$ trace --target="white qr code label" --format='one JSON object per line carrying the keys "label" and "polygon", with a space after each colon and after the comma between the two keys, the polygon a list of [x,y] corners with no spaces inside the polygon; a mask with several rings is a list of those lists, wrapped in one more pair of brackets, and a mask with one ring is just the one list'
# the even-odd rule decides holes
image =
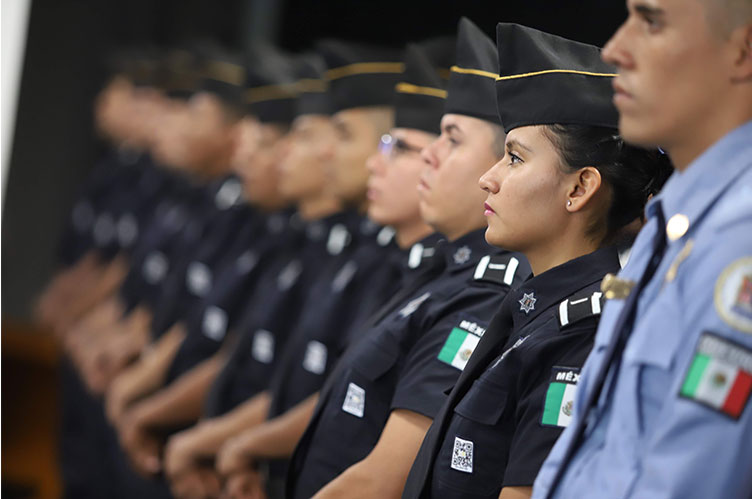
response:
{"label": "white qr code label", "polygon": [[472,441],[462,439],[458,437],[455,437],[451,463],[451,468],[462,472],[472,473],[473,469],[473,449],[474,445]]}
{"label": "white qr code label", "polygon": [[365,396],[366,394],[364,389],[353,383],[349,383],[348,388],[342,408],[342,410],[357,417],[362,418],[364,414],[365,400]]}

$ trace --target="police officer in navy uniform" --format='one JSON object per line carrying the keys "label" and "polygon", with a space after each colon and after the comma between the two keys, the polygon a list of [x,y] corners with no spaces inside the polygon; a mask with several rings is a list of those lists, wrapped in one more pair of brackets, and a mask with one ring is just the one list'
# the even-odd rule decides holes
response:
{"label": "police officer in navy uniform", "polygon": [[468,22],[461,23],[457,47],[457,65],[465,71],[452,71],[439,138],[423,150],[424,166],[419,190],[422,217],[449,241],[440,249],[446,266],[437,277],[412,289],[368,330],[359,333],[359,340],[351,345],[328,380],[309,425],[293,457],[288,476],[287,497],[337,494],[381,497],[398,493],[424,433],[445,398],[444,391],[456,381],[502,298],[529,269],[523,256],[489,247],[483,239],[482,192],[477,189],[477,179],[497,158],[496,140],[503,135],[495,113],[486,113],[495,101],[493,81],[476,73],[497,73],[496,49],[490,39]]}
{"label": "police officer in navy uniform", "polygon": [[665,169],[660,153],[625,146],[616,133],[616,112],[611,103],[612,68],[601,62],[597,48],[514,24],[498,24],[497,32],[500,72],[496,85],[499,115],[507,133],[505,157],[482,177],[479,185],[487,192],[486,213],[488,220],[487,241],[522,251],[529,259],[534,275],[509,293],[425,439],[409,477],[402,497],[513,497],[530,489],[541,463],[571,417],[573,400],[580,369],[591,349],[602,302],[600,283],[605,275],[620,270],[617,248],[613,244],[623,226],[640,217],[648,196],[657,189],[656,180]]}
{"label": "police officer in navy uniform", "polygon": [[752,385],[752,202],[752,6],[751,2],[657,0],[649,2],[628,2],[629,17],[603,49],[603,59],[619,68],[615,83],[620,132],[626,141],[647,146],[660,146],[671,158],[677,169],[664,188],[647,206],[647,222],[634,244],[630,258],[622,273],[606,287],[607,302],[590,358],[583,369],[572,422],[552,450],[535,482],[534,497],[673,497],[752,498],[752,409],[749,398]]}

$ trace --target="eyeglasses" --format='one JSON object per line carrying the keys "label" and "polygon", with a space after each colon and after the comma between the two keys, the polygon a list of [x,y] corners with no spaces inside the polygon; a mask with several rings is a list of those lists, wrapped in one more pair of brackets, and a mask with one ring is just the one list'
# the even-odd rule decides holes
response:
{"label": "eyeglasses", "polygon": [[385,134],[381,136],[378,148],[380,153],[384,155],[387,159],[392,160],[398,156],[410,153],[421,153],[422,148],[408,144],[406,141],[396,138],[389,134]]}

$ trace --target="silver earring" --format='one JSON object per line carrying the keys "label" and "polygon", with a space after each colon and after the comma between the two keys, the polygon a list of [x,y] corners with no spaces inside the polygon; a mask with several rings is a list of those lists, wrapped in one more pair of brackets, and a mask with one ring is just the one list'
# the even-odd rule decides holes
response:
{"label": "silver earring", "polygon": [[567,201],[567,206],[572,206],[572,201],[570,200]]}

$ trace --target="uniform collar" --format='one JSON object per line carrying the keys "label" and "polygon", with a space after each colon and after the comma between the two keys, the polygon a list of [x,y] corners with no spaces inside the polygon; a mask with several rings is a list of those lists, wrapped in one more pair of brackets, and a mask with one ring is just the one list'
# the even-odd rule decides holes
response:
{"label": "uniform collar", "polygon": [[447,270],[451,272],[459,271],[476,265],[482,257],[495,250],[485,240],[485,227],[469,233],[452,242],[448,242],[441,246],[446,262]]}
{"label": "uniform collar", "polygon": [[745,171],[749,169],[752,155],[752,120],[726,135],[695,159],[684,172],[675,172],[669,179],[659,195],[647,205],[646,212],[648,217],[655,216],[656,204],[660,199],[667,223],[676,215],[681,214],[687,217],[689,223],[687,232],[691,231],[692,227],[702,216],[722,193]]}
{"label": "uniform collar", "polygon": [[558,303],[585,287],[600,281],[609,272],[618,272],[620,268],[618,253],[615,247],[610,246],[571,260],[533,277],[529,277],[519,288],[510,292],[505,299],[506,305],[511,310],[514,323],[514,329],[518,330],[538,316],[541,312]]}

